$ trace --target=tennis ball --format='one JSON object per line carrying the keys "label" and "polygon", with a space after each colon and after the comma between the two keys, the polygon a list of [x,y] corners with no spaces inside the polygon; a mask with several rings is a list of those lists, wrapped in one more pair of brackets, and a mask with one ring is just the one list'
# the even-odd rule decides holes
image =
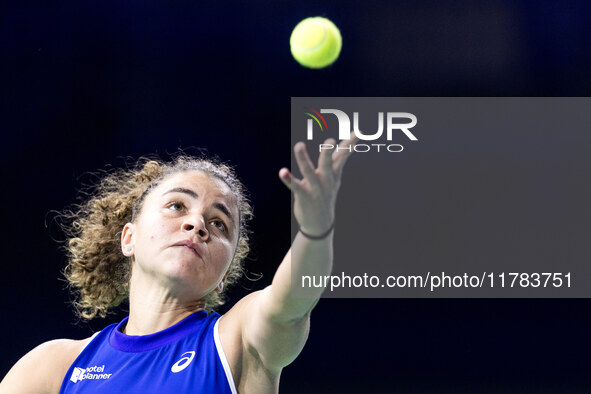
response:
{"label": "tennis ball", "polygon": [[310,68],[316,69],[325,67],[333,63],[338,58],[342,44],[342,38],[339,29],[328,19],[321,17],[312,17],[303,20],[295,27],[291,35],[290,40],[291,52],[294,58],[303,66]]}

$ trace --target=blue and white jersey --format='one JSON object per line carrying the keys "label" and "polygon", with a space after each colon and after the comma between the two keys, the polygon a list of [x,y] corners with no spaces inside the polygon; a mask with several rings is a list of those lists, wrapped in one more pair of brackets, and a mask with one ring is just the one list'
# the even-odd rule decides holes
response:
{"label": "blue and white jersey", "polygon": [[60,393],[173,393],[177,394],[188,393],[237,394],[229,366],[221,346],[218,333],[219,314],[201,311],[184,319],[175,325],[157,333],[143,336],[131,336],[123,334],[120,330],[127,322],[127,318],[117,324],[110,325],[95,335],[70,367],[61,386]]}

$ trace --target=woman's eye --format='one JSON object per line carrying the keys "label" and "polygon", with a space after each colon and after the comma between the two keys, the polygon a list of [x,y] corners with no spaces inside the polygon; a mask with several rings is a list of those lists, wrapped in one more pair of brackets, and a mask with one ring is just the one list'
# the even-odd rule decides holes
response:
{"label": "woman's eye", "polygon": [[183,203],[177,202],[172,202],[168,204],[167,208],[174,211],[183,211],[185,207]]}
{"label": "woman's eye", "polygon": [[210,222],[213,225],[219,230],[223,232],[225,232],[226,231],[226,227],[224,222],[220,220],[215,220]]}

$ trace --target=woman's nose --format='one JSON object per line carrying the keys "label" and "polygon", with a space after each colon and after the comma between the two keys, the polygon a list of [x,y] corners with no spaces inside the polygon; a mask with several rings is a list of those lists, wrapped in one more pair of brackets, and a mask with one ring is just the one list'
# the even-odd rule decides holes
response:
{"label": "woman's nose", "polygon": [[195,215],[195,216],[187,219],[183,224],[183,231],[188,232],[196,232],[200,238],[207,238],[209,234],[203,217]]}

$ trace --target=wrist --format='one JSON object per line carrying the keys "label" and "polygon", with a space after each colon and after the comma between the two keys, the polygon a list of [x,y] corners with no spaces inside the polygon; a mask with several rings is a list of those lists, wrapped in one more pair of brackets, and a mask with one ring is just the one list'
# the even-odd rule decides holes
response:
{"label": "wrist", "polygon": [[306,231],[301,227],[299,228],[299,232],[305,237],[311,240],[322,240],[326,238],[333,232],[335,225],[334,220],[333,222],[330,226],[325,232],[321,233],[310,233]]}

